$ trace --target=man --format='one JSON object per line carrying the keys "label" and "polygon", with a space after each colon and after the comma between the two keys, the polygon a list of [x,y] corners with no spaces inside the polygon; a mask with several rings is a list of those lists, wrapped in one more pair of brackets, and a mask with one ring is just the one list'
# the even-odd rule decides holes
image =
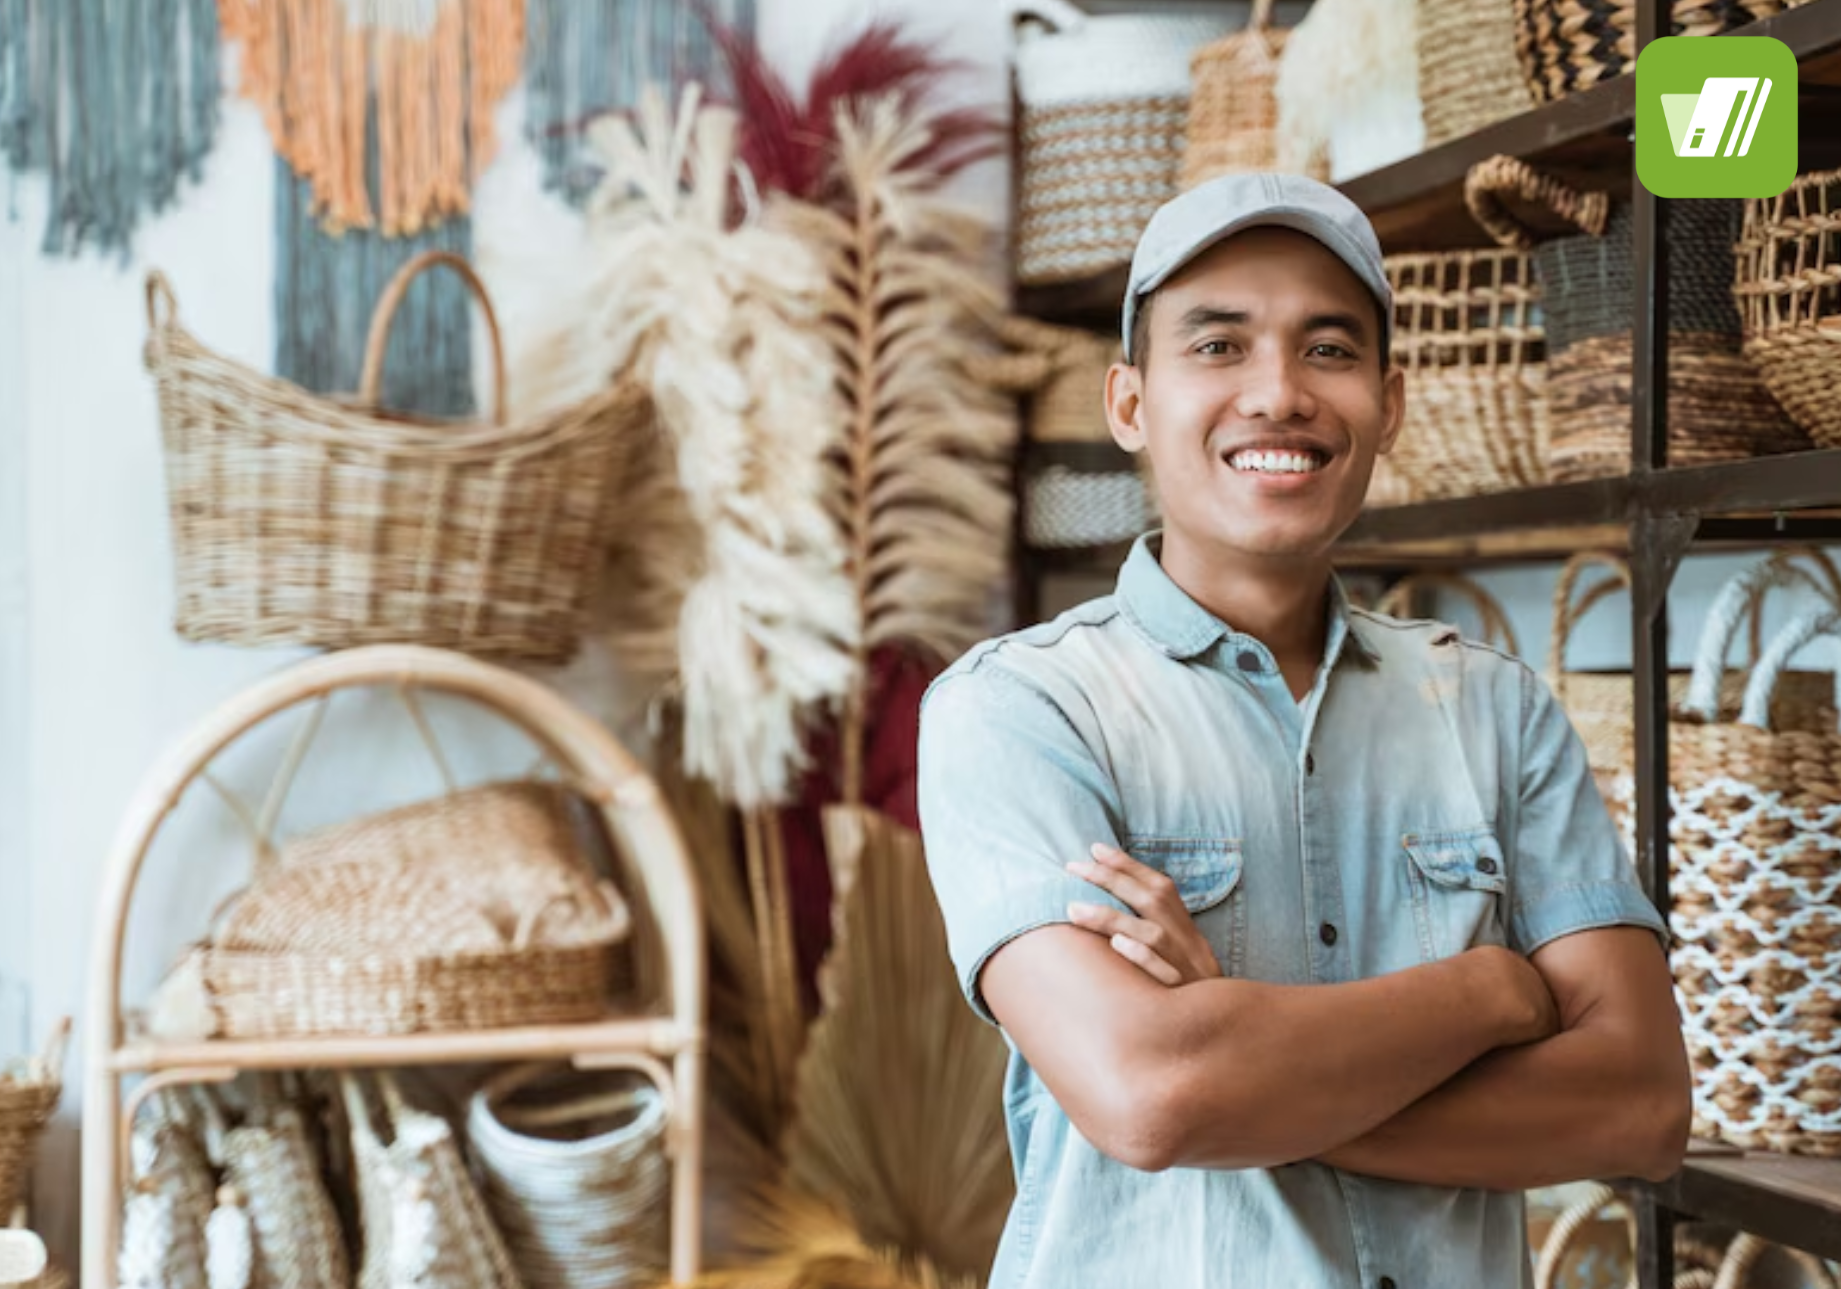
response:
{"label": "man", "polygon": [[1251,175],[1217,179],[1167,203],[1138,243],[1124,307],[1125,361],[1109,371],[1106,406],[1115,440],[1150,457],[1165,527],[1136,543],[1112,595],[971,651],[932,686],[923,709],[918,794],[929,865],[968,999],[1011,1043],[1005,1106],[1019,1189],[990,1283],[993,1289],[1506,1289],[1531,1283],[1521,1189],[1591,1176],[1669,1176],[1685,1151],[1690,1086],[1657,915],[1637,884],[1561,708],[1525,665],[1436,623],[1399,621],[1350,608],[1330,570],[1333,543],[1358,514],[1377,454],[1390,450],[1403,417],[1403,376],[1386,361],[1391,302],[1376,235],[1360,211],[1334,190],[1297,176]]}

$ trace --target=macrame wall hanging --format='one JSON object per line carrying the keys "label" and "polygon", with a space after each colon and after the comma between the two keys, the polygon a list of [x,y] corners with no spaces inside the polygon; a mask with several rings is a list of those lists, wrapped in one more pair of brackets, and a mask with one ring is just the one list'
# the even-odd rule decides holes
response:
{"label": "macrame wall hanging", "polygon": [[705,86],[719,99],[726,97],[726,80],[710,26],[711,19],[744,40],[752,40],[757,0],[708,0],[700,5],[681,0],[528,0],[525,133],[542,158],[545,187],[577,206],[583,205],[601,177],[598,163],[586,145],[585,122],[597,115],[634,108],[647,83],[673,90],[692,81]]}
{"label": "macrame wall hanging", "polygon": [[[87,246],[124,255],[140,221],[174,202],[182,179],[196,180],[216,135],[220,91],[218,0],[0,0],[0,154],[14,172],[45,173],[51,185],[43,251],[55,255],[75,255]],[[9,198],[9,214],[17,217],[17,205]]]}

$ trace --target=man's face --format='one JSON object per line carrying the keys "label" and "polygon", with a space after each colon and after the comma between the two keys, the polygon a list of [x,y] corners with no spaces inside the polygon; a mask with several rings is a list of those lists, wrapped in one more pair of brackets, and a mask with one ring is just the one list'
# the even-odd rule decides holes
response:
{"label": "man's face", "polygon": [[1128,450],[1149,452],[1167,535],[1264,560],[1321,557],[1356,517],[1362,505],[1377,454],[1390,451],[1401,420],[1404,381],[1398,369],[1382,372],[1376,302],[1352,271],[1328,249],[1307,235],[1283,228],[1256,228],[1236,235],[1203,253],[1156,291],[1149,304],[1148,345],[1135,366],[1115,365],[1108,377],[1108,408],[1115,439]]}

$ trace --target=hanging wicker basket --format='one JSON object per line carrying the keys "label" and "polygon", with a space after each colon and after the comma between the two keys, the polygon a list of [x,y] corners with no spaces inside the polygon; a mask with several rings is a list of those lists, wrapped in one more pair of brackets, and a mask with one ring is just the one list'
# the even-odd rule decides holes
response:
{"label": "hanging wicker basket", "polygon": [[1511,0],[1419,0],[1417,33],[1419,90],[1428,149],[1532,109],[1534,105],[1514,50],[1515,16]]}
{"label": "hanging wicker basket", "polygon": [[[1514,0],[1516,29],[1514,48],[1528,87],[1538,102],[1551,102],[1634,69],[1638,0]],[[1803,0],[1672,0],[1669,36],[1712,36],[1733,30],[1796,5]]]}
{"label": "hanging wicker basket", "polygon": [[1743,316],[1745,354],[1790,417],[1821,447],[1841,447],[1841,328],[1841,170],[1806,174],[1776,198],[1745,201],[1734,292]]}
{"label": "hanging wicker basket", "polygon": [[[1630,209],[1601,192],[1580,193],[1513,158],[1497,156],[1471,169],[1464,193],[1473,216],[1505,247],[1532,251],[1544,298],[1551,432],[1548,475],[1555,483],[1622,474],[1629,470],[1632,410],[1634,274]],[[1731,301],[1732,245],[1738,232],[1739,205],[1723,200],[1684,200],[1671,203],[1669,245],[1668,459],[1671,466],[1699,465],[1796,450],[1809,444],[1777,405],[1742,352],[1740,321]],[[1510,202],[1545,210],[1579,231],[1573,235],[1540,240]]]}
{"label": "hanging wicker basket", "polygon": [[[1289,32],[1271,25],[1272,0],[1254,0],[1247,27],[1197,48],[1190,63],[1191,92],[1181,170],[1181,187],[1187,189],[1221,175],[1279,169],[1278,106],[1275,91],[1281,57]],[[1318,177],[1327,174],[1327,158],[1317,160]]]}
{"label": "hanging wicker basket", "polygon": [[[174,293],[158,271],[146,280],[150,333],[144,358],[157,383],[177,586],[176,628],[188,639],[251,645],[290,643],[340,648],[369,643],[420,643],[504,658],[557,663],[574,654],[603,551],[619,437],[644,415],[645,397],[633,386],[611,387],[562,410],[514,423],[507,421],[503,356],[496,322],[482,285],[461,258],[429,251],[406,264],[379,300],[371,328],[360,389],[354,399],[328,398],[260,373],[206,348],[179,323]],[[444,423],[389,413],[376,407],[391,318],[416,275],[437,264],[459,272],[481,304],[494,352],[495,412],[487,424]]]}
{"label": "hanging wicker basket", "polygon": [[1548,437],[1546,340],[1541,317],[1541,293],[1528,255],[1512,250],[1390,255],[1385,262],[1395,301],[1391,359],[1404,371],[1407,387],[1405,420],[1390,460],[1414,498],[1439,499],[1515,489],[1545,483]]}
{"label": "hanging wicker basket", "polygon": [[1015,58],[1016,87],[1020,106],[1017,277],[1024,284],[1044,284],[1084,277],[1129,262],[1139,234],[1155,210],[1177,190],[1190,97],[1191,51],[1226,31],[1226,20],[1210,13],[1088,15],[1064,0],[1013,0],[1018,37]]}

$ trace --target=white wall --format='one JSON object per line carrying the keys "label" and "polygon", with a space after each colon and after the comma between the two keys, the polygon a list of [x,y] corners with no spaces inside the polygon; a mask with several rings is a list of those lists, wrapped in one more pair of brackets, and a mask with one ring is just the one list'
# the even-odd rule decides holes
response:
{"label": "white wall", "polygon": [[[19,182],[19,220],[0,219],[0,980],[28,980],[35,1038],[55,1016],[82,1011],[97,882],[119,813],[155,756],[228,694],[302,656],[301,652],[186,645],[170,629],[172,590],[154,398],[140,358],[145,331],[141,280],[152,265],[170,276],[187,326],[213,348],[266,368],[271,349],[272,159],[264,129],[249,106],[230,101],[202,184],[188,190],[179,209],[143,228],[132,260],[48,260],[37,253],[46,196],[41,180]],[[206,911],[238,881],[245,848],[219,805],[194,793],[166,830],[151,863],[129,944],[130,995],[142,997],[174,950],[201,929]],[[771,57],[801,77],[840,23],[879,14],[907,19],[972,64],[954,95],[1008,109],[1001,10],[987,0],[762,0],[761,36]],[[531,298],[579,245],[577,217],[540,192],[536,160],[521,142],[516,95],[504,107],[505,154],[483,179],[476,210],[476,258],[508,317],[529,316]],[[327,732],[293,799],[286,821],[297,828],[427,792],[435,780],[393,711],[357,706]],[[82,1050],[73,1051],[65,1102],[39,1168],[37,1224],[66,1257],[75,1254],[75,1134]],[[604,658],[591,654],[551,678],[588,709],[628,731],[642,696],[623,692]],[[475,777],[524,764],[505,741],[451,715],[443,729],[459,736],[462,771]],[[963,196],[1000,220],[1008,206],[1002,166],[988,165],[960,186]],[[273,763],[277,739],[265,738],[229,760],[228,777],[253,793]],[[0,1057],[19,1043],[0,1002]]]}

